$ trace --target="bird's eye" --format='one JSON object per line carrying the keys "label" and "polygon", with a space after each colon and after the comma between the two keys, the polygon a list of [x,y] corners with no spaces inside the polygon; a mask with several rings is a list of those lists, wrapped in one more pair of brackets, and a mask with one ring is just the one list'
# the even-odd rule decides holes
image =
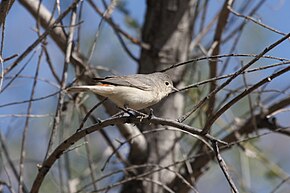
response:
{"label": "bird's eye", "polygon": [[165,85],[169,86],[167,85],[171,84],[167,81],[165,83]]}

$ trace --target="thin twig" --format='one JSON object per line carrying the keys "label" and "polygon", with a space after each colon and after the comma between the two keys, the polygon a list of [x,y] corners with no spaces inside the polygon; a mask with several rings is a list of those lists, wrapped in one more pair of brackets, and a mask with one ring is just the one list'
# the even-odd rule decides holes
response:
{"label": "thin twig", "polygon": [[93,42],[89,50],[88,57],[87,56],[88,60],[88,63],[90,63],[92,59],[95,49],[96,45],[101,29],[103,25],[103,22],[105,18],[109,19],[110,18],[112,13],[116,6],[117,2],[117,0],[112,0],[110,5],[106,9],[106,11],[102,14],[101,19],[98,25],[97,31],[93,40]]}
{"label": "thin twig", "polygon": [[[0,52],[1,74],[0,85],[0,94],[2,88],[4,77],[4,67],[3,52],[4,46],[5,30],[5,21],[6,15],[8,12],[8,11],[12,5],[14,1],[15,0],[10,1],[2,2],[1,3],[0,9],[0,20],[2,20],[4,21],[0,21],[0,27],[2,23],[1,43]],[[5,8],[6,7],[3,5],[7,4],[8,2],[8,5],[5,5],[8,6],[5,11],[1,9]],[[10,5],[9,5],[10,2],[12,4]],[[3,15],[1,15],[1,14],[5,14]]]}
{"label": "thin twig", "polygon": [[169,67],[159,71],[161,72],[165,72],[171,69],[188,64],[192,64],[199,61],[208,60],[215,60],[223,58],[234,57],[244,57],[255,58],[259,57],[260,58],[264,58],[276,60],[283,61],[289,61],[289,59],[276,57],[268,55],[263,55],[261,56],[257,54],[221,54],[223,55],[209,56],[201,57],[193,59],[190,59],[184,62],[177,63],[172,65]]}
{"label": "thin twig", "polygon": [[2,54],[0,54],[0,60],[1,66],[1,70],[0,85],[0,94],[2,92],[2,88],[4,77],[4,66],[2,56]]}
{"label": "thin twig", "polygon": [[[151,47],[147,44],[135,38],[134,38],[130,35],[124,31],[109,18],[105,17],[104,18],[109,25],[111,25],[112,28],[120,33],[129,40],[133,43],[138,45],[142,47],[142,48],[147,50],[148,49]],[[103,15],[102,11],[99,10],[99,9],[92,0],[88,0],[88,2],[91,6],[96,12],[97,13],[101,16]]]}
{"label": "thin twig", "polygon": [[[249,104],[250,114],[253,119],[252,118],[253,124],[256,128],[256,122],[255,118],[254,113],[253,103],[251,98],[251,94],[250,92],[247,96]],[[249,85],[248,86],[247,80],[244,72],[243,75],[243,82],[246,89],[247,89]],[[241,61],[241,65],[243,66],[243,64]]]}
{"label": "thin twig", "polygon": [[216,142],[214,141],[213,140],[212,144],[216,157],[217,160],[219,165],[223,172],[228,182],[231,187],[231,188],[234,193],[238,193],[239,192],[232,179],[228,171],[228,169],[225,162],[221,156],[219,150],[219,148]]}
{"label": "thin twig", "polygon": [[61,92],[62,91],[58,91],[56,92],[55,92],[51,94],[41,97],[35,98],[31,100],[27,99],[29,100],[18,101],[4,104],[0,105],[0,108],[7,107],[7,106],[11,106],[21,104],[27,103],[31,101],[38,101],[52,97],[53,97]]}
{"label": "thin twig", "polygon": [[[247,23],[245,19],[245,21],[243,23],[238,26],[228,35],[224,38],[223,43],[225,43],[231,40],[234,35],[239,31],[240,31],[244,28]],[[251,11],[249,14],[249,16],[251,16],[255,14],[258,10],[260,8],[261,8],[264,3],[268,1],[262,0],[260,0],[257,4]],[[251,1],[247,1],[249,2]],[[247,3],[249,4],[251,3]]]}
{"label": "thin twig", "polygon": [[53,115],[47,114],[0,114],[0,118],[9,117],[14,117],[21,118],[25,117],[34,118],[43,118],[50,117]]}
{"label": "thin twig", "polygon": [[[233,76],[232,76],[223,83],[218,87],[207,95],[207,96],[200,100],[198,104],[193,107],[192,110],[191,110],[186,113],[181,117],[178,119],[182,122],[185,120],[193,113],[199,108],[203,105],[204,105],[206,101],[210,99],[210,98],[229,84],[238,76],[249,67],[262,58],[265,54],[279,45],[290,37],[290,33],[288,33],[287,36],[285,36],[281,38],[272,44],[268,47],[267,47],[259,54],[249,62],[237,71],[235,72]],[[212,122],[209,121],[205,127],[204,132],[208,132],[209,130],[210,125],[211,127]]]}
{"label": "thin twig", "polygon": [[88,164],[90,172],[90,176],[92,181],[94,190],[98,189],[97,188],[97,183],[94,183],[96,179],[94,170],[93,169],[93,160],[90,146],[89,145],[89,140],[88,136],[85,136],[84,139],[86,143],[85,144],[86,153],[87,157]]}
{"label": "thin twig", "polygon": [[[219,11],[219,16],[216,27],[213,41],[212,42],[213,51],[209,53],[211,54],[209,55],[218,55],[220,52],[221,41],[223,32],[226,26],[230,12],[227,8],[228,5],[232,5],[233,1],[234,0],[226,0],[228,1],[224,1],[221,11]],[[213,94],[208,100],[208,104],[206,109],[207,119],[211,117],[214,111],[216,101],[215,94]],[[209,78],[213,78],[217,76],[217,65],[218,61],[216,60],[209,60]],[[209,87],[209,92],[211,92],[216,89],[217,85],[215,81],[211,81]]]}
{"label": "thin twig", "polygon": [[[16,81],[16,79],[26,67],[30,62],[35,54],[36,54],[36,51],[34,51],[28,60],[20,69],[10,81],[5,85],[1,91],[1,93],[5,91],[13,82],[15,79]],[[2,75],[4,78],[5,73]]]}
{"label": "thin twig", "polygon": [[25,120],[25,124],[24,129],[22,134],[21,147],[20,152],[19,171],[19,181],[18,192],[23,192],[24,176],[24,162],[26,153],[25,146],[27,136],[29,125],[29,115],[31,114],[32,110],[32,100],[34,97],[36,88],[37,80],[40,69],[40,65],[43,54],[43,50],[42,49],[39,55],[37,65],[34,76],[35,78],[33,82],[32,88],[28,105],[27,110],[27,115],[28,115]]}
{"label": "thin twig", "polygon": [[239,17],[241,17],[245,19],[245,20],[249,20],[259,25],[264,28],[269,30],[275,33],[279,34],[283,36],[286,36],[287,34],[282,32],[267,25],[263,23],[258,21],[250,16],[242,15],[244,14],[239,13],[233,9],[231,5],[227,5],[229,6],[227,7],[230,12]]}
{"label": "thin twig", "polygon": [[61,82],[60,78],[59,78],[57,73],[52,63],[50,56],[46,47],[47,46],[43,46],[44,51],[46,58],[46,60],[51,71],[53,76],[56,80],[59,85]]}
{"label": "thin twig", "polygon": [[[76,0],[54,21],[54,23],[47,27],[46,31],[36,40],[15,60],[14,63],[5,69],[4,74],[6,74],[9,72],[19,64],[33,49],[47,37],[54,29],[56,24],[58,24],[66,15],[70,13],[73,8],[75,8],[80,0]],[[21,3],[26,3],[27,0],[20,0]]]}
{"label": "thin twig", "polygon": [[7,188],[11,193],[15,193],[14,188],[13,190],[12,186],[4,181],[0,180],[0,188],[2,193],[2,186],[8,187]]}
{"label": "thin twig", "polygon": [[[9,152],[3,136],[1,131],[0,134],[0,143],[2,152],[6,158],[7,161],[12,171],[12,172],[17,180],[18,184],[19,182],[19,174],[17,170],[15,164],[14,166],[14,162],[10,156],[11,154]],[[26,193],[30,192],[28,190],[28,189],[24,183],[23,187],[23,191]]]}
{"label": "thin twig", "polygon": [[[24,178],[24,161],[26,157],[26,152],[25,145],[28,131],[29,125],[29,116],[25,118],[25,124],[24,129],[22,135],[21,145],[20,149],[19,174],[19,181],[18,192],[21,193],[23,192]],[[43,49],[41,49],[41,51],[39,55],[37,65],[34,76],[34,79],[31,91],[30,97],[27,109],[27,115],[29,115],[31,114],[32,110],[32,101],[30,101],[34,98],[36,85],[40,67],[41,60],[43,55]],[[39,37],[40,35],[40,30],[39,21],[36,22],[36,27],[38,35]],[[41,2],[40,0],[38,7],[38,9],[37,11],[39,15],[39,8],[41,4]]]}
{"label": "thin twig", "polygon": [[16,0],[3,0],[2,2],[1,0],[0,9],[0,28],[3,25],[5,25],[6,17],[8,14],[12,6],[15,1]]}
{"label": "thin twig", "polygon": [[[55,117],[53,123],[52,129],[48,144],[46,153],[45,158],[47,157],[51,150],[54,139],[56,132],[57,128],[59,127],[61,114],[62,108],[64,101],[64,94],[61,92],[60,92],[57,105]],[[74,27],[70,27],[69,30],[69,34],[67,40],[67,49],[66,49],[64,65],[63,70],[61,81],[61,86],[60,90],[64,90],[66,85],[67,77],[68,64],[70,63],[70,60],[73,48],[72,43],[73,43],[73,39]],[[76,21],[76,7],[79,1],[80,0],[75,0],[72,5],[76,5],[74,7],[70,6],[72,11],[71,20],[71,25],[74,25]]]}
{"label": "thin twig", "polygon": [[[158,129],[159,128],[155,129],[144,131],[143,130],[142,135],[146,135],[152,133],[164,131],[176,131],[181,132],[185,134],[187,134],[193,137],[198,139],[202,142],[208,147],[212,150],[212,148],[210,144],[204,139],[198,135],[190,133],[190,132],[182,130],[183,129],[175,128],[162,128]],[[101,171],[104,171],[111,158],[112,158],[115,153],[117,153],[122,146],[128,143],[135,138],[140,137],[138,136],[142,134],[138,134],[136,135],[131,137],[122,142],[123,141],[119,141],[119,145],[111,154],[106,160],[102,168],[101,167]]]}
{"label": "thin twig", "polygon": [[[114,28],[113,29],[120,43],[124,50],[128,55],[132,59],[136,62],[138,63],[139,61],[139,59],[135,56],[133,54],[129,49],[124,40],[121,34]],[[113,22],[111,23],[115,23],[112,17],[110,17],[110,20]],[[107,9],[108,9],[106,4],[104,0],[103,3],[106,8]]]}
{"label": "thin twig", "polygon": [[[128,116],[122,116],[124,117],[111,118],[99,123],[82,130],[74,134],[62,142],[44,161],[39,169],[39,171],[34,181],[31,189],[31,193],[37,193],[46,175],[52,166],[59,158],[64,152],[66,150],[72,145],[79,140],[85,136],[102,128],[113,124],[136,123],[141,123],[148,124],[150,123],[155,124],[166,125],[178,128],[182,130],[190,133],[194,135],[201,135],[201,130],[178,122],[176,121],[164,119],[156,117],[151,117],[151,119],[139,118],[132,117]],[[217,141],[220,143],[225,144],[225,143],[215,138],[208,134],[202,136],[208,140],[212,140]]]}
{"label": "thin twig", "polygon": [[91,108],[86,114],[81,123],[79,127],[76,131],[77,132],[79,132],[83,127],[88,118],[91,116],[92,112],[96,109],[108,99],[109,98],[104,98],[104,99]]}
{"label": "thin twig", "polygon": [[226,104],[219,110],[215,113],[213,117],[209,120],[207,124],[203,130],[203,133],[207,133],[212,125],[218,117],[219,117],[228,109],[245,96],[261,86],[269,82],[287,72],[290,70],[290,66],[289,66],[285,68],[272,74],[272,75],[265,78],[260,81],[247,89],[246,89],[240,94],[234,98]]}
{"label": "thin twig", "polygon": [[289,177],[284,179],[275,187],[273,189],[270,193],[274,193],[284,184],[288,181],[290,180],[290,175]]}
{"label": "thin twig", "polygon": [[[161,171],[166,170],[175,174],[182,182],[183,183],[196,193],[198,193],[197,189],[192,186],[186,179],[184,179],[182,175],[181,175],[177,172],[169,168],[172,166],[175,166],[185,162],[186,161],[190,160],[188,158],[187,160],[177,161],[173,163],[171,163],[165,166],[161,166],[160,164],[153,164],[149,163],[138,165],[133,165],[129,167],[108,173],[108,174],[102,176],[95,181],[96,182],[102,181],[103,180],[109,177],[117,174],[122,172],[124,173],[128,173],[128,171],[136,170],[146,168],[148,169],[150,170],[140,174],[134,176],[140,178],[148,176]],[[92,184],[90,183],[89,183],[80,188],[76,193],[78,193],[82,192]],[[194,157],[191,157],[191,159],[194,159],[195,155]],[[201,155],[196,155],[199,156]],[[148,168],[153,168],[151,169]]]}
{"label": "thin twig", "polygon": [[[60,88],[58,84],[54,82],[53,82],[49,79],[39,77],[38,76],[37,81],[40,81],[48,84],[49,85],[54,87],[58,89]],[[30,75],[18,75],[17,74],[19,80],[19,78],[30,79],[32,79],[36,78]],[[5,79],[13,79],[16,75],[9,75],[11,76],[5,76]]]}
{"label": "thin twig", "polygon": [[[112,149],[112,152],[116,152],[116,157],[127,166],[131,165],[128,161],[123,155],[118,152],[116,148],[107,134],[104,129],[100,129],[100,133],[105,140]],[[91,114],[90,118],[91,118],[94,123],[96,123],[100,122],[96,117]],[[86,113],[87,115],[88,113],[88,112],[87,108],[83,105],[81,107],[83,108]],[[103,168],[100,170],[103,170],[104,166]]]}
{"label": "thin twig", "polygon": [[4,61],[5,62],[10,60],[18,56],[18,54],[14,54],[8,57],[3,59]]}
{"label": "thin twig", "polygon": [[[229,73],[231,74],[228,74],[216,77],[202,81],[189,85],[183,88],[180,88],[179,91],[182,91],[187,90],[191,88],[195,88],[199,86],[207,83],[212,81],[221,80],[227,78],[228,78],[234,75],[234,73]],[[254,72],[271,68],[279,66],[284,65],[290,64],[290,61],[286,61],[284,62],[276,63],[274,64],[261,67],[251,69],[247,70],[246,70],[241,74],[245,74]]]}

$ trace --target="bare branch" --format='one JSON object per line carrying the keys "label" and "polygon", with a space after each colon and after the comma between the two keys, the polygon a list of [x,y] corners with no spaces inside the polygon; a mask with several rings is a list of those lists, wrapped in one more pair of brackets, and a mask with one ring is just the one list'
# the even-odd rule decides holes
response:
{"label": "bare branch", "polygon": [[[113,124],[136,123],[141,123],[148,124],[148,123],[165,125],[175,127],[188,132],[195,135],[201,135],[201,130],[196,128],[191,127],[181,123],[175,122],[177,121],[168,120],[156,117],[151,117],[151,119],[142,118],[138,118],[126,116],[122,117],[108,119],[99,123],[84,129],[74,134],[62,142],[47,158],[42,164],[39,169],[39,171],[34,181],[33,185],[31,189],[31,193],[35,193],[38,192],[44,178],[51,168],[52,166],[66,150],[76,142],[85,136],[102,128],[109,126]],[[225,143],[207,134],[202,137],[204,137],[209,140],[213,140],[223,144]]]}
{"label": "bare branch", "polygon": [[240,94],[234,98],[220,109],[215,114],[212,119],[209,120],[207,125],[203,131],[203,133],[207,133],[209,130],[211,126],[218,117],[223,113],[230,107],[237,102],[242,98],[258,88],[264,84],[269,82],[290,70],[290,66],[289,66],[285,68],[272,74],[272,75],[263,79],[254,85],[250,87]]}
{"label": "bare branch", "polygon": [[220,167],[222,170],[225,176],[231,187],[233,192],[237,193],[239,192],[234,183],[230,175],[227,167],[225,162],[221,156],[220,153],[219,148],[216,142],[212,142],[213,144],[213,148],[215,152],[216,158]]}
{"label": "bare branch", "polygon": [[12,6],[15,1],[16,0],[3,0],[2,2],[1,0],[0,9],[0,27],[5,23],[6,17],[8,14],[8,13]]}
{"label": "bare branch", "polygon": [[[260,54],[245,65],[237,71],[236,71],[232,77],[231,77],[226,81],[214,90],[201,100],[199,102],[197,105],[195,105],[193,109],[185,114],[180,118],[178,119],[182,122],[186,119],[199,108],[204,105],[205,102],[214,95],[226,86],[235,79],[235,78],[249,67],[259,60],[264,55],[268,52],[273,49],[284,41],[290,37],[290,33],[285,36],[272,44],[268,47],[263,50]],[[205,127],[204,132],[207,132],[210,128],[208,127],[212,125],[211,124],[210,121]]]}
{"label": "bare branch", "polygon": [[31,114],[32,110],[32,100],[34,97],[36,88],[37,80],[39,72],[40,65],[43,54],[43,50],[42,50],[39,55],[39,56],[36,69],[35,72],[34,78],[35,76],[35,78],[33,82],[32,88],[28,105],[27,109],[27,113],[28,115],[25,120],[25,124],[24,129],[22,134],[21,147],[20,154],[19,173],[19,181],[18,192],[21,193],[23,192],[24,180],[24,163],[26,152],[25,145],[28,131],[29,125],[29,115]]}
{"label": "bare branch", "polygon": [[[75,6],[71,8],[72,10],[71,20],[69,32],[67,40],[67,46],[65,54],[65,58],[62,76],[61,81],[61,86],[60,90],[64,90],[66,86],[67,76],[67,72],[73,50],[72,44],[73,42],[74,29],[73,25],[75,24],[76,20],[76,7],[79,0],[77,0],[72,4],[75,4]],[[46,158],[50,152],[52,147],[57,129],[59,127],[61,114],[64,101],[64,97],[65,97],[64,93],[60,92],[58,99],[58,102],[54,119],[51,134],[49,140],[45,157]]]}
{"label": "bare branch", "polygon": [[[219,17],[217,23],[217,25],[215,31],[214,38],[212,42],[213,49],[210,55],[218,55],[220,52],[220,45],[222,37],[223,32],[228,20],[229,14],[230,13],[228,9],[227,10],[227,6],[231,6],[233,2],[233,0],[225,0],[221,10],[219,13]],[[206,110],[207,118],[211,117],[214,111],[215,105],[215,94],[213,94],[208,100],[208,105]],[[210,71],[209,74],[209,78],[213,78],[217,76],[217,60],[209,60],[209,67]],[[211,92],[216,89],[216,85],[217,86],[215,81],[211,81],[213,82],[210,82],[209,92]]]}

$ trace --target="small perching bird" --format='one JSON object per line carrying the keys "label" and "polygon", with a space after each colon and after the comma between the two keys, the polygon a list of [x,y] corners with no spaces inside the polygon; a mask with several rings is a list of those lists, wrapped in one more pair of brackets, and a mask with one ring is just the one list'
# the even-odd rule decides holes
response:
{"label": "small perching bird", "polygon": [[73,86],[67,89],[68,92],[81,92],[90,91],[97,94],[109,98],[113,102],[120,108],[130,108],[136,110],[140,110],[148,107],[153,105],[157,103],[170,94],[173,90],[177,90],[173,85],[172,81],[168,75],[160,72],[149,74],[140,74],[124,76],[117,76],[101,78],[93,78],[97,82],[95,85],[91,85]]}

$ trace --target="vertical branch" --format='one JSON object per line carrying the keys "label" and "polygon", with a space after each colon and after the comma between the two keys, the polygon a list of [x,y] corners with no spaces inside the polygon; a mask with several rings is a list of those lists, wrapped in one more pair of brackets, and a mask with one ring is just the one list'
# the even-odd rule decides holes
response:
{"label": "vertical branch", "polygon": [[[210,56],[219,55],[220,51],[220,45],[223,32],[227,23],[227,22],[229,15],[230,12],[227,7],[233,3],[233,0],[225,0],[221,11],[220,12],[219,17],[214,36],[213,43],[213,50]],[[211,117],[214,110],[215,104],[216,98],[215,100],[215,95],[213,95],[209,98],[208,103],[208,104],[206,112],[207,118],[209,118]],[[213,78],[217,76],[217,60],[209,60],[209,65],[210,71],[209,78]],[[216,81],[212,81],[210,84],[209,92],[211,92],[216,89]]]}
{"label": "vertical branch", "polygon": [[212,145],[215,152],[216,158],[220,167],[222,170],[228,182],[231,187],[233,192],[236,193],[238,193],[239,192],[234,183],[228,171],[228,169],[225,162],[221,156],[220,153],[218,146],[216,141],[212,141]]}
{"label": "vertical branch", "polygon": [[[68,34],[67,43],[67,48],[65,54],[65,58],[62,76],[61,80],[60,91],[65,89],[66,85],[67,77],[68,64],[70,63],[71,53],[72,55],[72,48],[74,29],[76,21],[76,8],[75,6],[72,10],[71,15],[71,20]],[[51,133],[49,141],[45,158],[46,159],[52,149],[52,146],[54,142],[56,133],[60,125],[60,120],[62,113],[62,109],[64,101],[65,95],[65,93],[61,92],[60,92],[57,105],[56,112],[54,119]],[[69,180],[70,178],[70,173],[69,168],[66,168],[67,173]],[[60,175],[60,179],[62,182],[61,167],[59,167],[59,168]],[[71,192],[70,187],[69,185],[68,188],[69,192]],[[69,163],[66,162],[67,167]],[[64,187],[61,187],[61,191],[63,191],[62,188]],[[65,161],[68,161],[67,158]]]}
{"label": "vertical branch", "polygon": [[[267,47],[254,58],[241,68],[235,72],[234,72],[232,76],[210,93],[196,104],[193,109],[184,114],[179,120],[182,122],[186,119],[207,101],[210,97],[214,95],[218,92],[224,88],[229,84],[238,76],[243,73],[248,68],[263,57],[268,52],[276,47],[284,41],[288,39],[290,37],[290,33],[287,34],[287,35],[283,37],[276,41],[272,44]],[[214,118],[215,117],[217,113],[215,113],[214,117],[210,120],[208,121],[203,130],[203,133],[207,133],[215,120]]]}
{"label": "vertical branch", "polygon": [[[1,132],[0,133],[0,139],[1,151],[4,155],[5,156],[9,166],[10,166],[11,169],[14,176],[17,180],[18,184],[19,182],[19,174],[13,161],[11,157],[10,156],[10,152],[9,154],[8,149],[3,136]],[[25,184],[23,186],[23,192],[27,193],[29,192]]]}
{"label": "vertical branch", "polygon": [[89,51],[88,59],[88,63],[90,63],[92,59],[96,45],[98,38],[102,27],[103,21],[104,23],[104,18],[110,18],[112,13],[115,8],[117,4],[117,0],[112,0],[110,5],[108,6],[110,7],[107,7],[105,12],[104,12],[98,25],[97,31],[95,35],[95,37],[93,41],[93,43],[90,48]]}
{"label": "vertical branch", "polygon": [[202,13],[200,25],[199,29],[199,33],[201,33],[204,28],[205,24],[206,17],[208,12],[207,13],[208,9],[208,5],[209,1],[207,0],[206,0],[202,2]]}
{"label": "vertical branch", "polygon": [[[102,100],[102,101],[98,103],[92,108],[88,111],[86,107],[87,106],[82,105],[81,107],[82,109],[85,113],[86,114],[81,123],[77,131],[78,133],[83,128],[84,124],[89,117],[91,118],[93,122],[97,123],[98,121],[92,114],[92,112],[108,99],[106,98]],[[90,175],[91,177],[94,190],[97,190],[97,186],[93,168],[93,162],[90,148],[89,143],[86,143],[85,145],[87,153],[87,157],[90,171]],[[118,152],[117,152],[115,147],[108,136],[102,128],[100,131],[100,133],[111,148],[112,148],[113,152],[116,152],[116,154],[120,161],[121,161],[127,165],[129,165],[128,161]],[[87,141],[90,139],[86,136],[84,137],[85,141]]]}
{"label": "vertical branch", "polygon": [[[180,62],[188,59],[189,51],[192,35],[193,24],[195,12],[194,6],[197,1],[191,0],[185,0],[181,1],[171,0],[147,0],[147,7],[144,24],[142,28],[142,42],[148,44],[150,49],[142,48],[139,63],[138,73],[150,73],[161,70],[167,67],[171,64]],[[179,149],[180,145],[178,140],[180,137],[180,133],[164,131],[156,135],[146,135],[148,150],[142,159],[140,159],[140,153],[130,150],[129,159],[131,164],[154,163],[162,167],[179,159]],[[182,114],[184,103],[184,95],[177,94],[168,98],[154,107],[154,114],[174,119]],[[155,184],[148,182],[133,181],[124,185],[122,192],[134,192],[138,191],[143,192],[163,192],[164,190]],[[149,176],[154,180],[160,180],[160,182],[167,185],[175,178],[175,174],[164,170]],[[167,72],[171,77],[175,84],[182,84],[186,69],[184,66]],[[139,129],[144,130],[150,130],[158,128],[163,126],[157,125],[144,125]],[[178,170],[180,166],[176,165],[171,167],[174,170]]]}
{"label": "vertical branch", "polygon": [[[242,31],[248,22],[247,21],[249,20],[244,20],[243,23],[234,30],[231,33],[231,34],[226,37],[225,37],[223,41],[226,42],[231,39],[234,34],[237,34],[237,36],[232,44],[232,46],[229,52],[229,53],[233,53],[235,49],[239,43],[240,38],[242,35],[243,34]],[[262,7],[262,5],[267,1],[261,0],[260,1],[251,11],[249,15],[250,16],[254,15],[258,10],[258,9]],[[230,56],[228,59],[227,57],[222,68],[220,71],[220,75],[222,75],[226,69],[230,60]],[[230,6],[228,6],[229,11],[234,14],[236,14],[235,13],[232,7]],[[247,6],[246,4],[243,9],[244,11],[250,4],[246,2]]]}
{"label": "vertical branch", "polygon": [[[76,48],[75,48],[77,52],[80,52],[80,47],[81,35],[82,25],[78,25],[77,31],[76,42]],[[79,12],[78,17],[78,22],[79,24],[82,20],[83,11],[83,7],[84,1],[81,1],[80,4]]]}
{"label": "vertical branch", "polygon": [[[67,47],[65,55],[65,59],[62,76],[61,81],[60,91],[65,89],[67,77],[67,71],[69,62],[70,64],[70,59],[72,51],[73,35],[76,19],[76,7],[73,7],[72,10],[71,20],[70,24],[68,37],[67,40]],[[48,146],[47,149],[45,159],[46,159],[51,150],[56,132],[56,131],[59,126],[62,108],[64,100],[64,95],[66,95],[62,92],[61,91],[59,95],[58,102],[56,112],[54,119],[51,133]]]}
{"label": "vertical branch", "polygon": [[14,0],[3,0],[2,2],[1,0],[0,9],[0,26],[5,25],[5,23],[6,17],[13,4],[16,1]]}
{"label": "vertical branch", "polygon": [[1,70],[0,85],[0,92],[1,94],[2,84],[3,86],[4,74],[4,66],[3,62],[4,64],[3,60],[2,55],[1,53],[0,58]]}
{"label": "vertical branch", "polygon": [[[287,72],[290,71],[290,66],[287,67],[283,68],[284,69],[280,70],[265,78],[264,78],[257,83],[247,89],[246,89],[241,93],[235,97],[226,104],[215,113],[211,119],[207,122],[207,126],[203,129],[202,133],[206,134],[211,126],[222,114],[236,103],[241,100],[241,99],[261,86],[267,83]],[[286,35],[285,37],[287,37]],[[289,35],[290,37],[290,34]]]}
{"label": "vertical branch", "polygon": [[[23,178],[24,168],[24,163],[26,152],[25,148],[25,144],[27,136],[29,124],[29,115],[31,114],[32,108],[32,101],[34,97],[35,89],[38,77],[39,70],[42,57],[43,53],[43,49],[42,48],[38,59],[38,60],[33,82],[32,89],[27,110],[27,115],[28,115],[25,121],[25,126],[22,135],[21,147],[20,152],[19,171],[19,181],[18,192],[21,193],[23,192],[24,176]],[[40,29],[38,17],[37,16],[36,27],[37,31],[39,38],[40,36]],[[42,1],[39,1],[38,7],[37,10],[37,15],[39,15],[40,7]]]}
{"label": "vertical branch", "polygon": [[[140,46],[145,49],[149,49],[149,45],[145,43],[144,43],[137,39],[133,37],[124,31],[116,24],[115,24],[111,18],[103,17],[106,21],[112,28],[123,36],[125,37],[134,44],[136,44]],[[96,5],[92,0],[88,0],[88,2],[96,12],[98,14],[102,17],[104,14],[102,12]]]}
{"label": "vertical branch", "polygon": [[93,160],[91,150],[89,143],[89,139],[86,135],[84,138],[85,142],[88,142],[84,144],[86,145],[85,146],[87,155],[88,166],[89,166],[91,181],[92,179],[93,189],[94,191],[97,190],[97,186],[96,179],[94,172],[93,165]]}
{"label": "vertical branch", "polygon": [[[4,74],[6,74],[16,67],[18,63],[20,63],[35,47],[45,39],[47,35],[51,34],[52,37],[57,39],[60,40],[55,42],[59,45],[60,49],[66,49],[65,45],[66,45],[63,41],[67,40],[66,39],[65,35],[59,27],[54,27],[60,22],[77,4],[80,0],[76,0],[55,20],[51,20],[51,15],[48,10],[43,7],[43,5],[40,5],[40,12],[43,17],[40,17],[40,20],[41,24],[42,24],[48,20],[48,21],[52,21],[52,23],[45,23],[46,25],[46,31],[36,40],[13,62],[10,66],[5,69]],[[38,1],[36,1],[20,0],[19,2],[23,4],[28,8],[26,9],[34,10],[30,12],[37,18]],[[63,37],[61,38],[58,37]]]}
{"label": "vertical branch", "polygon": [[[255,121],[254,110],[253,103],[251,98],[251,94],[250,92],[247,96],[249,104],[250,115],[252,118],[253,124],[256,129],[257,129],[256,120]],[[243,83],[244,83],[246,89],[248,89],[248,87],[249,87],[247,82],[246,75],[244,72],[242,75],[243,79]],[[243,67],[243,63],[241,63],[242,68]]]}
{"label": "vertical branch", "polygon": [[32,101],[34,97],[35,89],[37,82],[40,65],[43,53],[43,51],[42,49],[39,55],[38,61],[35,74],[31,92],[30,99],[27,110],[27,115],[28,115],[25,121],[25,126],[22,134],[21,147],[20,153],[19,170],[19,181],[18,192],[21,193],[23,192],[24,179],[23,178],[24,163],[26,152],[25,148],[25,144],[27,136],[29,124],[29,115],[31,114],[32,108]]}
{"label": "vertical branch", "polygon": [[[106,13],[108,10],[110,8],[107,8],[107,11],[106,10],[103,14],[101,11],[97,6],[92,0],[88,0],[88,2],[95,11],[95,12],[99,14],[102,18],[101,22],[104,20],[106,20],[111,26],[117,36],[117,37],[119,40],[121,45],[125,51],[134,61],[138,61],[138,60],[131,52],[125,43],[123,38],[122,36],[126,37],[128,39],[133,43],[141,45],[139,46],[141,47],[146,47],[146,45],[145,45],[139,41],[135,39],[128,34],[123,31],[114,23],[113,19],[109,17],[111,15]],[[100,22],[99,26],[99,28],[101,24]],[[112,1],[111,5],[113,3]]]}
{"label": "vertical branch", "polygon": [[[12,182],[10,174],[5,165],[3,157],[1,151],[2,153],[2,149],[0,145],[0,163],[2,163],[1,171],[4,170],[6,177],[7,175],[7,181],[9,182],[7,182],[0,180],[0,184],[0,188],[2,188],[1,186],[3,186],[3,185],[7,187],[10,191],[12,193],[16,193],[16,190],[15,192],[12,186]],[[1,132],[0,134],[1,136]],[[1,140],[0,142],[1,144]]]}
{"label": "vertical branch", "polygon": [[[94,190],[97,190],[97,183],[95,182],[96,180],[94,173],[93,165],[93,161],[91,151],[89,144],[89,139],[86,135],[84,138],[85,142],[85,147],[87,155],[87,159],[90,172],[90,175],[92,182]],[[79,127],[76,132],[80,132],[88,118],[92,115],[93,111],[97,109],[101,104],[107,100],[107,98],[105,98],[100,102],[98,103],[88,111],[84,105],[82,105],[82,109],[84,110],[86,115],[85,116],[81,122],[80,126]],[[97,122],[97,120],[94,121]]]}
{"label": "vertical branch", "polygon": [[4,41],[5,23],[5,19],[2,26],[1,41],[0,56],[1,70],[0,85],[0,93],[2,88],[4,77],[4,66],[3,62],[4,64],[3,55]]}
{"label": "vertical branch", "polygon": [[[67,168],[69,167],[66,163],[66,158],[67,154],[65,154],[64,157],[60,158],[59,159],[57,164],[59,185],[59,192],[61,193],[70,192],[69,184],[67,183],[65,183],[65,171],[67,172]],[[63,138],[63,130],[61,127],[59,130],[59,143],[61,143],[61,141]],[[68,176],[70,175],[66,175]],[[67,179],[68,177],[66,178]]]}
{"label": "vertical branch", "polygon": [[52,63],[50,56],[47,49],[46,45],[43,45],[44,52],[46,57],[46,60],[48,64],[49,68],[50,69],[53,76],[56,80],[59,85],[61,83],[61,81],[55,69],[55,68]]}

